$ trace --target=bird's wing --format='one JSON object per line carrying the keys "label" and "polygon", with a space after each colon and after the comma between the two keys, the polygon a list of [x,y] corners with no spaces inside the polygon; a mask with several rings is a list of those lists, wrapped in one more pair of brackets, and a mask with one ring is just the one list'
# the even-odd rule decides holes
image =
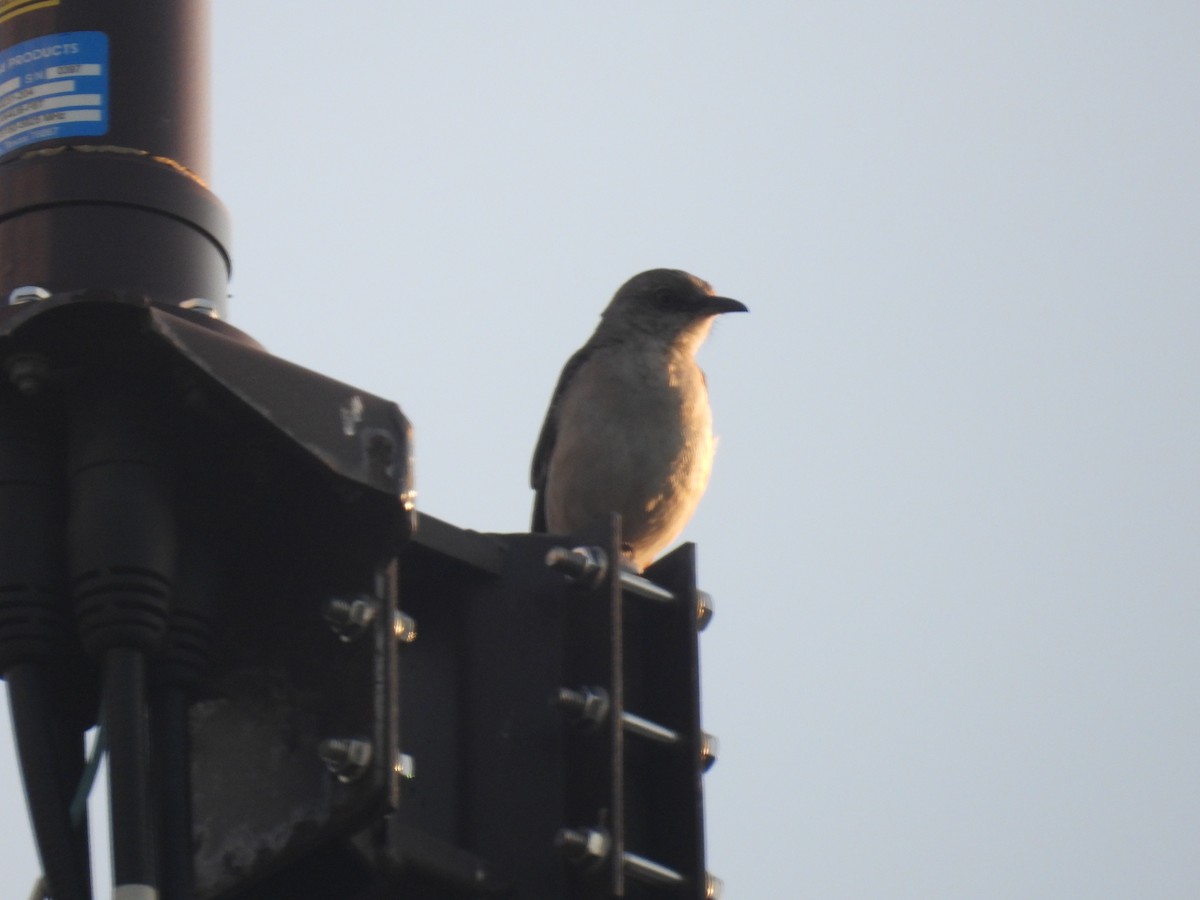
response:
{"label": "bird's wing", "polygon": [[544,495],[550,462],[557,436],[558,410],[562,396],[569,383],[592,354],[594,347],[589,343],[572,355],[564,367],[557,382],[534,452],[531,468],[531,486],[535,491],[531,531],[545,533],[547,529],[544,501]]}

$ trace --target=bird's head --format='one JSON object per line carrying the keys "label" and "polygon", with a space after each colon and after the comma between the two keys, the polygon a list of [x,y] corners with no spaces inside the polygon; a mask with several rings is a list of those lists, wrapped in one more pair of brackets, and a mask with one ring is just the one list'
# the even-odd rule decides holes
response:
{"label": "bird's head", "polygon": [[721,313],[749,311],[740,301],[715,295],[711,286],[705,281],[682,270],[654,269],[636,275],[620,287],[602,314],[602,328],[616,334],[639,334],[651,336],[673,344],[686,344],[692,349],[698,346],[710,330],[713,318]]}

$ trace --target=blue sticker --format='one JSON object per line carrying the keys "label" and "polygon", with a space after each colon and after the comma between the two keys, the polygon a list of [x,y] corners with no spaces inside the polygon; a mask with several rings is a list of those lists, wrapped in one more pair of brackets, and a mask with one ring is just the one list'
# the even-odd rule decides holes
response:
{"label": "blue sticker", "polygon": [[0,156],[27,144],[66,137],[104,135],[108,129],[108,38],[104,33],[87,31],[48,35],[20,43],[0,52]]}

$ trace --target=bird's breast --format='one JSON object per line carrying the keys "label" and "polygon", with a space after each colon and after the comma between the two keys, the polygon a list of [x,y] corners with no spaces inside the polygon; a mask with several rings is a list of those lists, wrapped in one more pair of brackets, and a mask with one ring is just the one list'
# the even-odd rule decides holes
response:
{"label": "bird's breast", "polygon": [[689,355],[675,354],[622,353],[608,350],[596,353],[577,373],[558,410],[557,438],[547,477],[547,513],[551,531],[574,532],[602,523],[614,510],[622,515],[627,536],[655,546],[672,541],[692,513],[707,484],[713,452],[711,418],[703,376]]}

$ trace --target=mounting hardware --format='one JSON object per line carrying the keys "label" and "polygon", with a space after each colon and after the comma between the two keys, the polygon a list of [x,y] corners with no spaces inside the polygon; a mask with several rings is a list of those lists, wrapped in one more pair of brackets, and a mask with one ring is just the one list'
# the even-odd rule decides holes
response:
{"label": "mounting hardware", "polygon": [[411,780],[415,778],[415,761],[412,755],[402,752],[397,754],[397,758],[394,766],[395,774],[404,779]]}
{"label": "mounting hardware", "polygon": [[342,431],[348,438],[355,435],[363,419],[365,406],[361,396],[355,394],[339,409]]}
{"label": "mounting hardware", "polygon": [[50,292],[44,288],[36,285],[25,285],[14,288],[10,293],[8,299],[8,305],[12,306],[49,299],[52,296]]}
{"label": "mounting hardware", "polygon": [[600,582],[607,572],[608,564],[606,555],[600,547],[577,547],[573,549],[562,547],[555,547],[550,549],[545,558],[546,565],[565,574],[569,580],[593,586]]}
{"label": "mounting hardware", "polygon": [[708,771],[717,761],[719,754],[719,742],[717,737],[711,733],[702,731],[700,747],[703,771]]}
{"label": "mounting hardware", "polygon": [[630,876],[646,883],[664,885],[682,885],[685,881],[683,875],[672,869],[635,854],[627,852],[623,854],[622,860],[625,870]]}
{"label": "mounting hardware", "polygon": [[629,712],[623,712],[621,718],[622,724],[626,731],[655,742],[670,745],[677,744],[681,738],[677,732],[655,722]]}
{"label": "mounting hardware", "polygon": [[178,304],[179,308],[190,310],[203,314],[215,319],[221,317],[216,305],[212,300],[197,297],[186,299]]}
{"label": "mounting hardware", "polygon": [[393,631],[395,639],[402,643],[409,644],[413,643],[416,639],[418,635],[417,624],[414,618],[398,610],[394,615],[393,620]]}
{"label": "mounting hardware", "polygon": [[610,708],[609,694],[602,688],[583,687],[577,691],[564,687],[559,690],[557,702],[560,707],[575,714],[574,720],[591,728],[596,727],[606,719]]}
{"label": "mounting hardware", "polygon": [[379,607],[378,601],[365,594],[350,598],[333,598],[327,601],[322,614],[333,630],[343,642],[349,642],[361,636],[373,622]]}
{"label": "mounting hardware", "polygon": [[340,782],[347,783],[355,781],[365,773],[372,759],[373,749],[371,742],[363,738],[326,738],[319,743],[317,753],[319,757]]}
{"label": "mounting hardware", "polygon": [[670,603],[675,601],[675,595],[671,592],[650,581],[644,577],[626,569],[622,568],[619,578],[623,589],[638,596],[664,603]]}
{"label": "mounting hardware", "polygon": [[593,869],[600,865],[608,855],[611,847],[611,837],[602,829],[589,828],[577,829],[562,828],[555,834],[554,845],[569,861]]}

